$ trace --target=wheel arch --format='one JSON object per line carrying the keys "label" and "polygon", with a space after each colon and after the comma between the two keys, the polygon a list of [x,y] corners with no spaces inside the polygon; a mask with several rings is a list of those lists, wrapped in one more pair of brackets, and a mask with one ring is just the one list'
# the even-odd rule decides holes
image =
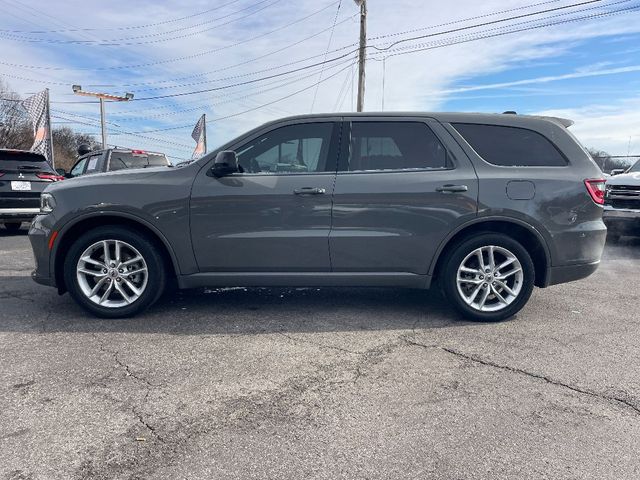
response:
{"label": "wheel arch", "polygon": [[159,248],[165,262],[166,270],[172,277],[177,277],[180,271],[176,256],[165,236],[155,227],[143,219],[134,215],[123,213],[106,212],[102,214],[91,214],[80,217],[66,225],[58,234],[51,259],[55,282],[59,292],[63,293],[67,291],[64,279],[63,265],[66,254],[73,243],[81,233],[100,226],[123,226],[134,229],[148,237]]}
{"label": "wheel arch", "polygon": [[508,236],[518,241],[527,249],[533,261],[535,270],[535,279],[534,284],[539,287],[545,287],[548,282],[548,271],[551,264],[551,257],[548,245],[541,233],[526,222],[515,219],[499,217],[486,217],[472,221],[461,226],[450,234],[441,244],[436,253],[435,259],[432,263],[429,273],[436,281],[450,251],[461,241],[471,234],[488,233],[500,233]]}

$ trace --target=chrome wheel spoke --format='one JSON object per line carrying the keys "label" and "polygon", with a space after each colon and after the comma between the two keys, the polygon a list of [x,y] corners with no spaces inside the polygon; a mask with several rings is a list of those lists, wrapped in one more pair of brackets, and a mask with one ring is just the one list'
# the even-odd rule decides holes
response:
{"label": "chrome wheel spoke", "polygon": [[110,294],[113,289],[113,282],[109,282],[109,285],[99,300],[98,303],[101,304],[108,298]]}
{"label": "chrome wheel spoke", "polygon": [[518,267],[519,268],[514,268],[514,269],[506,273],[501,273],[501,275],[495,278],[498,279],[503,280],[517,273],[522,271],[522,269]]}
{"label": "chrome wheel spoke", "polygon": [[121,285],[121,284],[116,282],[115,287],[119,294],[120,294],[127,304],[131,304],[132,300],[129,295],[125,292]]}
{"label": "chrome wheel spoke", "polygon": [[105,283],[107,279],[106,280],[106,277],[98,281],[93,288],[89,293],[87,296],[89,297],[93,297],[100,289]]}
{"label": "chrome wheel spoke", "polygon": [[126,277],[133,275],[143,272],[147,272],[147,268],[145,267],[141,267],[143,268],[135,269],[137,270],[126,271],[121,275],[124,276],[128,276]]}
{"label": "chrome wheel spoke", "polygon": [[483,256],[482,249],[477,249],[475,252],[478,262],[480,268],[483,272],[485,270],[485,266]]}
{"label": "chrome wheel spoke", "polygon": [[494,286],[491,286],[491,289],[493,293],[498,299],[502,304],[507,305],[508,303],[506,300]]}
{"label": "chrome wheel spoke", "polygon": [[90,270],[83,268],[79,268],[77,272],[82,273],[84,274],[102,278],[102,277],[106,277],[106,274],[101,271]]}
{"label": "chrome wheel spoke", "polygon": [[121,263],[121,242],[120,242],[116,240],[115,243],[115,260],[118,265]]}
{"label": "chrome wheel spoke", "polygon": [[102,245],[104,254],[104,264],[109,265],[111,261],[108,242],[105,240],[106,241],[102,241]]}
{"label": "chrome wheel spoke", "polygon": [[469,268],[464,265],[459,268],[460,272],[468,273],[478,275],[485,273],[479,269]]}
{"label": "chrome wheel spoke", "polygon": [[518,260],[514,257],[510,258],[509,258],[505,261],[499,265],[497,266],[496,270],[500,271],[501,270],[507,266],[511,265],[512,264]]}
{"label": "chrome wheel spoke", "polygon": [[123,266],[127,266],[137,262],[139,262],[143,260],[143,257],[138,255],[134,258],[128,260],[122,263]]}
{"label": "chrome wheel spoke", "polygon": [[517,294],[509,287],[504,283],[500,281],[496,281],[497,284],[505,291],[510,295],[514,296],[514,298]]}
{"label": "chrome wheel spoke", "polygon": [[488,252],[489,268],[492,270],[490,271],[494,271],[495,267],[495,263],[494,248],[495,247],[491,246],[489,247],[488,248]]}
{"label": "chrome wheel spoke", "polygon": [[490,293],[490,289],[488,288],[484,288],[483,291],[480,301],[478,303],[478,308],[482,309],[484,306]]}
{"label": "chrome wheel spoke", "polygon": [[79,259],[83,262],[88,263],[92,265],[98,266],[102,268],[106,268],[106,265],[102,262],[93,259],[89,256],[84,256]]}
{"label": "chrome wheel spoke", "polygon": [[129,280],[125,278],[123,278],[123,281],[132,292],[137,296],[141,295],[141,291]]}

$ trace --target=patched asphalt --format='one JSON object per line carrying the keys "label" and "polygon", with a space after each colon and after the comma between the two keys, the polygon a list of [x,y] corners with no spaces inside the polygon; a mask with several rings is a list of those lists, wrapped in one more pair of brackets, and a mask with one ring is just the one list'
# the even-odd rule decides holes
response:
{"label": "patched asphalt", "polygon": [[627,239],[607,246],[601,268],[589,279],[535,291],[529,304],[517,317],[494,325],[462,321],[436,292],[389,289],[219,289],[188,291],[169,295],[141,317],[125,320],[99,320],[86,315],[70,298],[30,280],[33,259],[25,232],[13,236],[0,230],[0,479],[188,479],[361,478],[511,479],[516,478],[640,479],[640,240]]}

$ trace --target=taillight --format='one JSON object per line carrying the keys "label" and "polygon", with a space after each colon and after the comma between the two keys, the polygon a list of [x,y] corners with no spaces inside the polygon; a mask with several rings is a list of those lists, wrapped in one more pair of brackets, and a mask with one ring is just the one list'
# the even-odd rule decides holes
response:
{"label": "taillight", "polygon": [[46,180],[53,181],[57,181],[64,180],[65,177],[55,174],[41,173],[37,173],[36,176],[41,179]]}
{"label": "taillight", "polygon": [[600,204],[600,205],[604,204],[605,188],[605,179],[588,179],[584,181],[584,182],[588,192],[595,203]]}

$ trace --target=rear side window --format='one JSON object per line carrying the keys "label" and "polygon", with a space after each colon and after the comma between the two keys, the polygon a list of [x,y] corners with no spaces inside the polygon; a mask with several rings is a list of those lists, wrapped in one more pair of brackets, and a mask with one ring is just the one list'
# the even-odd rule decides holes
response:
{"label": "rear side window", "polygon": [[545,137],[537,132],[524,128],[490,125],[454,123],[453,126],[476,152],[481,157],[487,162],[499,166],[566,166],[567,162],[557,148]]}
{"label": "rear side window", "polygon": [[433,132],[426,124],[419,122],[353,122],[351,136],[351,152],[349,166],[349,171],[393,170],[402,169],[438,169],[447,168],[448,164],[447,152],[445,148]]}

